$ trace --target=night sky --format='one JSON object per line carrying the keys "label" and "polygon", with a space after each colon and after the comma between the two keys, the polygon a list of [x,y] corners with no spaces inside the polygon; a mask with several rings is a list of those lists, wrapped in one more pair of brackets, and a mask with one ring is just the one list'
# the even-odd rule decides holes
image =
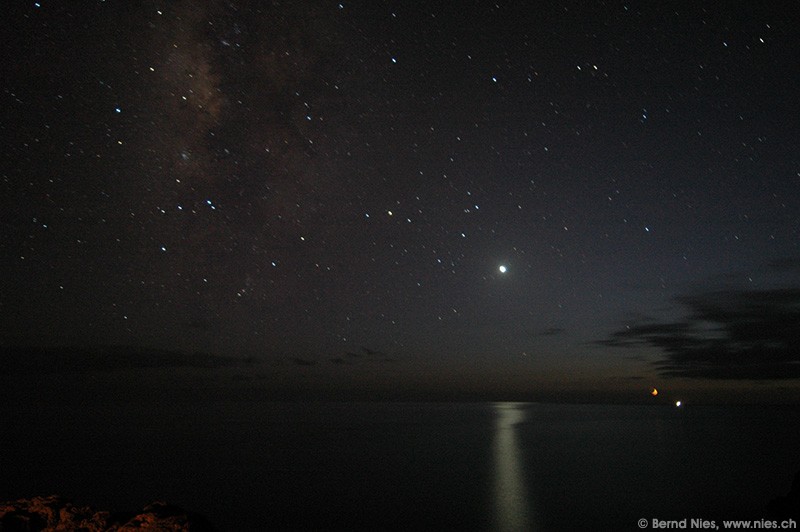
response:
{"label": "night sky", "polygon": [[6,5],[0,26],[3,57],[0,67],[0,221],[0,337],[6,370],[30,378],[139,374],[142,382],[203,382],[205,386],[273,397],[464,398],[649,401],[652,385],[664,400],[793,402],[800,396],[800,49],[794,16],[761,2],[622,2],[156,1],[40,2]]}

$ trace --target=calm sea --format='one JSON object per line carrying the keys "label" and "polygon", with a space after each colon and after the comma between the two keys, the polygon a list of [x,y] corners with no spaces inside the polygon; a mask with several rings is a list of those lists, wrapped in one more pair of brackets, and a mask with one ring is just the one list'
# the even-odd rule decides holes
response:
{"label": "calm sea", "polygon": [[568,405],[519,403],[265,403],[243,401],[128,405],[65,406],[45,409],[3,407],[0,440],[0,499],[57,493],[98,508],[135,509],[159,498],[205,514],[221,530],[309,529],[400,530],[637,530],[638,519],[729,518],[758,519],[770,498],[787,493],[794,473],[800,469],[800,410],[780,407],[703,407]]}

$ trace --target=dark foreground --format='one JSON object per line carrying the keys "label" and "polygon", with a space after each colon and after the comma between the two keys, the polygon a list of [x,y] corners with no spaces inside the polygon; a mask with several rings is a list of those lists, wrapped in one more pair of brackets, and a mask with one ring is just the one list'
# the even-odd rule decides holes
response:
{"label": "dark foreground", "polygon": [[35,532],[55,530],[79,530],[86,532],[148,530],[209,532],[215,530],[204,517],[162,502],[154,502],[138,512],[121,512],[99,511],[87,506],[78,507],[60,496],[46,496],[0,503],[0,532]]}
{"label": "dark foreground", "polygon": [[66,509],[39,502],[43,515],[12,505],[14,526],[8,517],[1,530],[42,530],[52,518],[64,516],[89,530],[122,530],[142,527],[147,513],[167,530],[186,530],[190,514],[162,504],[127,513],[84,511],[81,506],[117,510],[141,508],[158,499],[203,514],[217,530],[274,530],[636,530],[638,520],[728,519],[797,518],[800,483],[794,476],[800,468],[800,411],[795,407],[707,407],[693,406],[555,405],[528,403],[283,403],[201,401],[151,403],[95,402],[3,406],[0,414],[0,501],[60,493],[75,502]]}

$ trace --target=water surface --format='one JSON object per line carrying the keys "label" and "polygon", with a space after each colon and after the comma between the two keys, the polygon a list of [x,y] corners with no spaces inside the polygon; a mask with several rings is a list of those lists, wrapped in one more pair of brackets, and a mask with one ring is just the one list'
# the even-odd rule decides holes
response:
{"label": "water surface", "polygon": [[788,491],[794,472],[800,469],[800,413],[797,408],[556,405],[525,403],[280,403],[248,401],[66,405],[44,408],[5,407],[2,411],[3,432],[0,441],[0,499],[56,493],[103,508],[134,509],[160,498],[205,514],[223,530],[277,528],[314,529],[345,525],[353,529],[565,530],[583,528],[599,530],[635,529],[638,518],[758,518],[769,499]]}

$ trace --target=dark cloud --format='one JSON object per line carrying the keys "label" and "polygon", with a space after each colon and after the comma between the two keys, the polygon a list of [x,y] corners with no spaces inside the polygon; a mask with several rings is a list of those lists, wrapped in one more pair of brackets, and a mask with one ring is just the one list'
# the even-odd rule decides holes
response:
{"label": "dark cloud", "polygon": [[0,348],[0,363],[5,374],[22,373],[61,373],[65,372],[80,373],[99,372],[126,369],[191,368],[218,368],[247,366],[255,363],[250,358],[235,358],[199,353],[186,353],[163,350],[118,346],[64,347],[47,347],[5,346]]}
{"label": "dark cloud", "polygon": [[[365,359],[387,361],[393,361],[385,352],[368,348],[363,346],[360,347],[361,352],[346,351],[343,356],[352,359]],[[334,359],[331,359],[337,363],[341,363],[346,362],[343,357],[338,357]]]}
{"label": "dark cloud", "polygon": [[[396,362],[384,352],[361,346],[360,352],[348,351],[341,354],[332,354],[327,357],[326,361],[335,366],[352,366],[362,364]],[[289,359],[295,366],[306,367],[320,365],[324,361],[298,357],[292,357]]]}
{"label": "dark cloud", "polygon": [[565,329],[558,327],[551,327],[546,329],[545,329],[537,334],[537,336],[554,336],[559,335],[565,332]]}
{"label": "dark cloud", "polygon": [[349,366],[366,363],[389,363],[397,361],[381,350],[376,350],[361,346],[359,352],[347,351],[340,355],[333,355],[327,359],[332,364],[340,366]]}
{"label": "dark cloud", "polygon": [[330,362],[337,365],[351,365],[363,362],[396,362],[394,358],[388,356],[385,352],[361,346],[360,352],[346,351],[343,355],[330,358]]}
{"label": "dark cloud", "polygon": [[615,332],[598,343],[606,346],[631,348],[649,346],[660,348],[665,356],[654,364],[661,375],[709,379],[749,379],[756,380],[800,378],[800,288],[785,288],[769,290],[723,290],[680,297],[676,300],[689,311],[687,316],[680,321],[640,323]]}

